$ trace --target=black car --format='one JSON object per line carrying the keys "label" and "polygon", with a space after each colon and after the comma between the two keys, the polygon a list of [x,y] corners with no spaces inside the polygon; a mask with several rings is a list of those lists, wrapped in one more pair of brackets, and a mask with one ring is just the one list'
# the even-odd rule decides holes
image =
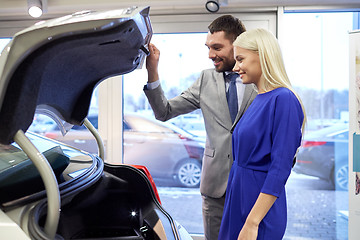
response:
{"label": "black car", "polygon": [[336,190],[348,190],[348,149],[349,127],[349,123],[345,122],[343,123],[338,123],[322,129],[305,134],[304,139],[297,156],[297,163],[293,169],[295,172],[321,178],[331,182]]}

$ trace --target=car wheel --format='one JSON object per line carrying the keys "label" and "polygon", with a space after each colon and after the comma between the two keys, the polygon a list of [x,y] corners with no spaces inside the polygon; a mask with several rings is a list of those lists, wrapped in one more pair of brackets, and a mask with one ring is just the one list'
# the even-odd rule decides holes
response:
{"label": "car wheel", "polygon": [[183,187],[199,187],[200,183],[201,175],[201,165],[197,160],[191,159],[190,159],[183,161],[178,167],[176,173],[176,180],[179,185]]}
{"label": "car wheel", "polygon": [[348,190],[348,164],[346,163],[342,163],[344,164],[340,164],[340,166],[335,166],[334,176],[334,180],[335,190],[339,190],[344,191]]}

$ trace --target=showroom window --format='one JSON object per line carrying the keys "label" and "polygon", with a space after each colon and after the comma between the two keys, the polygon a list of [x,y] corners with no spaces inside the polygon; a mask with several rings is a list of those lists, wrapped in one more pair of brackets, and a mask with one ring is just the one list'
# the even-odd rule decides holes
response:
{"label": "showroom window", "polygon": [[[299,152],[296,165],[287,184],[288,210],[288,226],[284,239],[347,239],[348,209],[348,190],[354,186],[347,184],[348,102],[348,32],[354,28],[353,18],[355,14],[348,12],[336,13],[285,13],[282,17],[280,40],[287,71],[291,81],[304,103],[308,119],[303,144]],[[206,135],[200,110],[176,118],[164,123],[155,120],[151,109],[142,89],[147,80],[146,69],[141,69],[122,76],[123,101],[121,105],[123,112],[123,161],[119,157],[119,162],[147,165],[155,180],[164,208],[191,233],[203,235],[203,228],[201,208],[201,197],[198,186],[201,173],[201,158]],[[166,96],[170,98],[178,95],[195,81],[203,69],[214,67],[208,57],[208,50],[205,44],[206,32],[190,31],[180,29],[178,33],[168,33],[154,34],[152,41],[161,51],[159,70],[161,84]],[[52,132],[46,136],[57,138],[52,129],[54,125],[38,115],[35,120],[38,126],[31,126],[31,130],[43,133]],[[91,152],[97,152],[94,140],[88,141],[87,137],[72,139],[70,144]],[[98,96],[97,90],[93,96],[89,120],[97,126]],[[157,24],[160,20],[155,19],[154,32],[168,32],[174,29],[164,24]],[[0,39],[0,50],[10,39]],[[211,19],[205,19],[202,24],[204,30]],[[185,27],[197,25],[193,22],[182,25]],[[274,32],[273,20],[269,26]],[[245,26],[255,26],[252,21]],[[254,19],[254,14],[250,16],[245,19]],[[262,26],[268,26],[265,21]]]}
{"label": "showroom window", "polygon": [[305,106],[307,117],[307,124],[303,142],[297,157],[297,161],[287,185],[288,207],[288,225],[285,239],[293,239],[298,236],[307,239],[347,239],[348,221],[348,189],[354,187],[348,184],[348,135],[349,127],[348,123],[349,65],[349,37],[348,32],[352,30],[354,14],[349,12],[327,13],[285,13],[283,19],[281,45],[286,66],[289,77],[294,87],[299,94]]}
{"label": "showroom window", "polygon": [[[348,214],[347,179],[348,89],[348,33],[353,27],[353,13],[288,13],[283,15],[283,37],[280,41],[288,73],[293,85],[300,95],[306,108],[308,120],[303,144],[298,157],[298,163],[291,176],[287,185],[287,192],[289,205],[288,222],[288,228],[284,239],[294,239],[299,236],[308,239],[347,239],[347,218]],[[152,41],[160,49],[161,53],[159,68],[161,84],[168,98],[176,96],[189,86],[198,76],[201,70],[213,66],[207,58],[207,49],[204,45],[205,39],[205,33],[179,33],[177,34],[155,34]],[[165,176],[170,180],[163,182],[158,182],[159,190],[164,207],[172,214],[192,233],[202,233],[201,198],[198,188],[189,188],[179,185],[176,174],[172,176]],[[142,91],[143,86],[147,79],[146,70],[141,70],[124,76],[124,114],[136,112],[143,116],[154,119],[151,109]],[[168,122],[198,137],[198,140],[205,135],[200,111],[194,112],[168,121]],[[319,153],[327,163],[310,162],[317,156],[309,156],[306,151],[315,147],[320,148]],[[124,160],[131,157],[128,152],[125,141]],[[168,165],[159,164],[167,169],[166,174],[171,168],[169,159]],[[197,173],[195,165],[189,172]],[[169,151],[168,158],[176,152]],[[162,150],[170,150],[168,146]],[[144,161],[152,159],[148,156]],[[194,50],[190,46],[197,46]],[[177,207],[182,204],[181,210]],[[154,170],[154,175],[159,176]],[[155,153],[160,154],[160,150]]]}

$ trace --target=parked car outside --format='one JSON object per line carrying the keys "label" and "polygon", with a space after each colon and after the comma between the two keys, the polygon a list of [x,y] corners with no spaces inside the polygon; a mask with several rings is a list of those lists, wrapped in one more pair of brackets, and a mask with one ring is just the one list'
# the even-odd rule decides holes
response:
{"label": "parked car outside", "polygon": [[[123,124],[124,133],[123,134],[124,158],[123,162],[128,164],[143,165],[147,167],[155,180],[166,181],[184,187],[199,187],[201,175],[202,160],[205,144],[205,139],[200,139],[192,134],[169,123],[165,123],[142,116],[138,114],[125,114]],[[95,139],[87,129],[83,126],[75,126],[63,137],[59,130],[55,130],[44,133],[47,137],[63,142],[68,145],[93,153],[97,153],[97,145]],[[97,115],[90,115],[87,119],[98,129],[98,119]]]}
{"label": "parked car outside", "polygon": [[331,182],[336,190],[348,190],[348,144],[349,126],[347,122],[335,124],[332,126],[305,134],[304,139],[297,156],[297,162],[293,169],[295,172],[321,178]]}

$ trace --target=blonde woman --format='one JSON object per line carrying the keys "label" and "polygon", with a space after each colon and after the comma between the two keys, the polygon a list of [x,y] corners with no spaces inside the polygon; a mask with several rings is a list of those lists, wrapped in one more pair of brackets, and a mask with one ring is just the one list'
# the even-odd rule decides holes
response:
{"label": "blonde woman", "polygon": [[272,240],[282,240],[286,228],[287,216],[285,184],[291,171],[294,156],[301,142],[303,128],[305,120],[305,112],[300,99],[292,88],[285,69],[277,39],[268,31],[264,29],[254,29],[241,34],[234,42],[234,54],[236,61],[233,71],[238,72],[244,84],[255,84],[258,90],[258,95],[240,120],[233,133],[232,142],[234,160],[229,177],[222,223],[218,240],[234,240],[239,239],[253,240],[257,239]]}

